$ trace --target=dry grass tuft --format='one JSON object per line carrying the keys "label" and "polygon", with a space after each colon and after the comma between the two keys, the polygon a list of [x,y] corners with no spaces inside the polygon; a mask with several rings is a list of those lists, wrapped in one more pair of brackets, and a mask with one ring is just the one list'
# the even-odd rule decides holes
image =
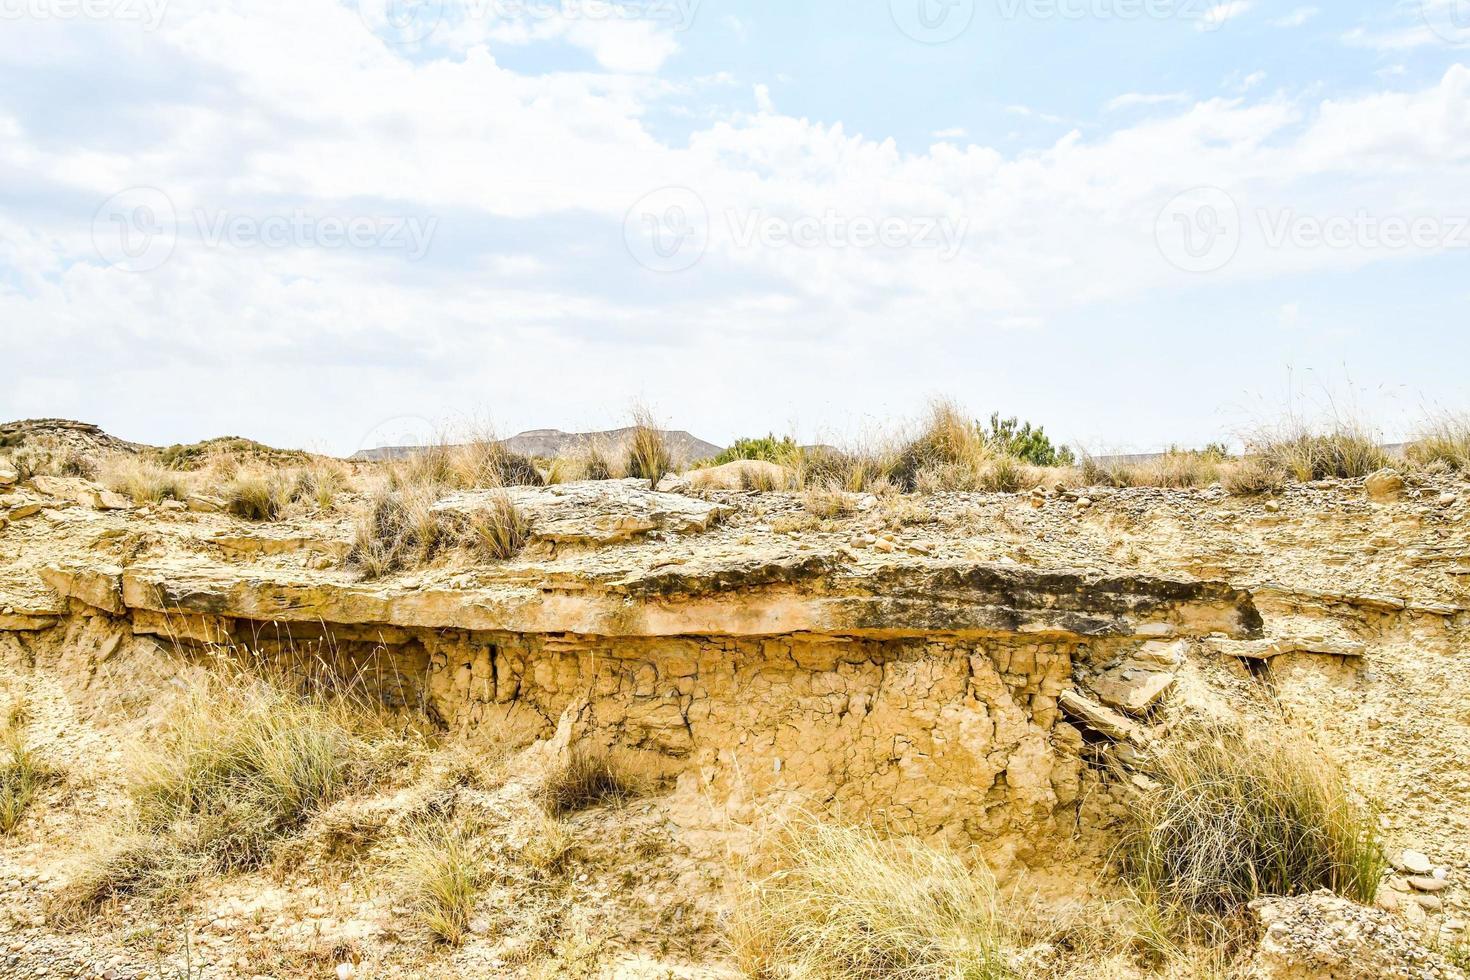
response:
{"label": "dry grass tuft", "polygon": [[405,896],[416,920],[440,941],[455,946],[462,944],[467,937],[476,902],[488,871],[483,855],[484,844],[471,822],[463,818],[442,816],[423,820],[408,828],[394,855],[391,872],[397,890]]}
{"label": "dry grass tuft", "polygon": [[633,411],[633,429],[628,448],[627,472],[630,477],[649,481],[651,488],[656,488],[661,479],[671,471],[672,459],[665,439],[652,414],[646,407],[638,406]]}
{"label": "dry grass tuft", "polygon": [[493,494],[487,506],[473,514],[469,520],[470,537],[476,548],[494,560],[508,561],[516,557],[528,542],[531,531],[530,522],[507,492],[499,491]]}
{"label": "dry grass tuft", "polygon": [[283,474],[257,469],[240,469],[235,476],[224,484],[221,490],[228,512],[245,520],[258,522],[278,520],[291,498],[291,487]]}
{"label": "dry grass tuft", "polygon": [[1230,494],[1238,496],[1248,496],[1276,492],[1281,490],[1286,482],[1286,475],[1271,463],[1259,456],[1248,456],[1231,463],[1224,468],[1222,474],[1222,484]]}
{"label": "dry grass tuft", "polygon": [[870,831],[807,822],[783,833],[773,846],[779,870],[753,886],[730,920],[727,936],[738,965],[750,976],[866,980],[889,977],[917,980],[994,980],[1016,976],[1008,953],[1014,937],[1006,917],[1000,914],[993,880],[982,870],[969,868],[956,855],[909,840],[883,840]]}
{"label": "dry grass tuft", "polygon": [[1407,449],[1407,454],[1410,459],[1422,465],[1441,464],[1458,471],[1470,471],[1470,414],[1464,415],[1442,415],[1426,425]]}
{"label": "dry grass tuft", "polygon": [[995,454],[976,422],[951,401],[937,400],[930,405],[929,416],[918,435],[897,451],[885,475],[889,481],[907,493],[920,489],[921,474],[928,474],[924,477],[926,489],[975,489],[983,483],[985,470]]}
{"label": "dry grass tuft", "polygon": [[546,773],[537,793],[538,800],[549,815],[559,816],[584,810],[607,801],[622,801],[636,795],[638,790],[637,779],[622,766],[616,764],[608,752],[579,744],[572,748],[560,763]]}
{"label": "dry grass tuft", "polygon": [[804,510],[812,516],[821,519],[832,519],[849,515],[856,512],[857,500],[853,495],[834,484],[809,486],[802,496]]}
{"label": "dry grass tuft", "polygon": [[399,490],[380,489],[371,496],[365,511],[358,520],[347,561],[369,578],[377,578],[432,561],[438,554],[457,543],[460,535],[455,521],[447,514],[434,508],[444,491],[440,484],[403,484]]}
{"label": "dry grass tuft", "polygon": [[104,460],[100,468],[101,480],[108,489],[124,494],[139,504],[158,504],[167,499],[185,500],[189,492],[188,480],[184,474],[169,470],[154,462],[135,456],[117,455]]}
{"label": "dry grass tuft", "polygon": [[16,700],[7,713],[6,725],[0,735],[0,834],[9,834],[14,830],[41,791],[63,779],[61,772],[49,764],[29,746],[27,737],[28,711],[23,700]]}
{"label": "dry grass tuft", "polygon": [[1262,457],[1266,464],[1300,483],[1333,478],[1350,479],[1365,477],[1389,465],[1392,461],[1369,430],[1352,423],[1339,422],[1325,432],[1313,432],[1300,427],[1291,427],[1257,437],[1251,448]]}
{"label": "dry grass tuft", "polygon": [[1160,753],[1154,767],[1155,786],[1135,809],[1136,827],[1120,850],[1123,865],[1139,892],[1167,920],[1229,920],[1239,915],[1247,902],[1264,895],[1295,895],[1325,887],[1364,904],[1372,901],[1385,868],[1373,808],[1358,801],[1342,772],[1325,760],[1317,747],[1302,741],[1250,736],[1197,734]]}

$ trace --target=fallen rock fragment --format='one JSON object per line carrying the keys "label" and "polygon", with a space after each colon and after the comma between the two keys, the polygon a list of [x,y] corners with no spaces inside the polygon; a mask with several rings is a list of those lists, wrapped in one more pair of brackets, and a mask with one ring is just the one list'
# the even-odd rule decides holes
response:
{"label": "fallen rock fragment", "polygon": [[1369,499],[1375,502],[1383,503],[1394,502],[1402,499],[1405,488],[1405,482],[1399,474],[1391,469],[1385,468],[1369,476],[1365,482],[1365,490]]}
{"label": "fallen rock fragment", "polygon": [[1058,705],[1066,714],[1102,735],[1114,740],[1128,743],[1138,748],[1146,747],[1151,740],[1142,727],[1122,714],[1097,703],[1075,691],[1063,691],[1058,697]]}
{"label": "fallen rock fragment", "polygon": [[1129,666],[1122,666],[1108,671],[1090,681],[1088,685],[1104,704],[1135,716],[1142,716],[1175,684],[1175,675],[1171,672],[1150,670]]}
{"label": "fallen rock fragment", "polygon": [[7,465],[0,464],[0,486],[10,486],[17,483],[19,479],[19,474],[14,468]]}

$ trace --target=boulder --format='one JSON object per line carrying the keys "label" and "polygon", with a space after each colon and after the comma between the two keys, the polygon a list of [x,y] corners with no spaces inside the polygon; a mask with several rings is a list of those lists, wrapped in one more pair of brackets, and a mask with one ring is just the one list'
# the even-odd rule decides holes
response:
{"label": "boulder", "polygon": [[1402,477],[1392,469],[1385,468],[1369,476],[1365,483],[1365,490],[1369,499],[1375,502],[1386,503],[1401,500],[1405,489],[1405,483]]}
{"label": "boulder", "polygon": [[6,464],[0,464],[0,486],[11,486],[17,483],[19,479],[19,474],[14,468]]}

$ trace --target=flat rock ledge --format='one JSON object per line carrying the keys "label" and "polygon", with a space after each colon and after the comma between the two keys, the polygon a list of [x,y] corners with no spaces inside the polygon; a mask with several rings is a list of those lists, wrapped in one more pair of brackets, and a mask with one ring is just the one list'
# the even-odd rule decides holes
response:
{"label": "flat rock ledge", "polygon": [[55,565],[40,570],[43,581],[60,596],[119,617],[136,613],[288,623],[292,622],[621,637],[698,636],[775,636],[801,633],[883,638],[948,634],[1058,634],[1087,638],[1159,638],[1221,634],[1244,638],[1259,637],[1262,623],[1249,594],[1225,584],[1128,575],[921,560],[876,571],[847,568],[832,558],[810,554],[770,560],[738,562],[717,569],[661,570],[621,578],[507,571],[503,579],[440,582],[410,578],[359,583],[340,573],[246,569],[205,560],[144,563],[121,567]]}

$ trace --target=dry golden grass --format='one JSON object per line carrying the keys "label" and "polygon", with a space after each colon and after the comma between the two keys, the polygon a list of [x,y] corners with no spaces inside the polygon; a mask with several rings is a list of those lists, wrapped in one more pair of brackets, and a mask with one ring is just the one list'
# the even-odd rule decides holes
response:
{"label": "dry golden grass", "polygon": [[809,486],[802,495],[803,507],[808,514],[819,519],[831,519],[850,515],[856,512],[858,499],[852,494],[832,483],[824,486]]}
{"label": "dry golden grass", "polygon": [[633,411],[633,429],[628,448],[627,472],[629,477],[645,480],[654,488],[672,468],[672,459],[664,436],[650,410],[638,405]]}
{"label": "dry golden grass", "polygon": [[559,816],[583,810],[607,801],[620,802],[638,794],[639,779],[604,750],[578,744],[567,752],[562,760],[546,772],[537,791],[537,799],[549,815]]}
{"label": "dry golden grass", "polygon": [[184,500],[190,491],[189,480],[185,474],[166,469],[155,462],[138,456],[126,455],[114,455],[104,460],[99,467],[100,481],[109,489],[128,496],[137,504],[158,504],[167,499]]}
{"label": "dry golden grass", "polygon": [[529,521],[508,493],[497,490],[491,497],[486,507],[475,512],[469,519],[470,536],[476,549],[494,560],[507,561],[517,556],[529,540],[531,529]]}
{"label": "dry golden grass", "polygon": [[259,678],[265,663],[257,657],[252,669],[221,654],[211,667],[194,672],[187,690],[171,707],[152,739],[129,746],[127,769],[133,815],[109,845],[95,851],[58,898],[53,911],[60,920],[80,916],[111,898],[182,888],[204,873],[258,868],[317,812],[349,791],[367,788],[408,759],[416,742],[412,735],[389,723],[360,692],[354,679],[335,680],[325,671],[305,694]]}
{"label": "dry golden grass", "polygon": [[291,486],[285,474],[261,469],[241,469],[220,488],[228,512],[245,520],[259,522],[278,520],[291,499]]}
{"label": "dry golden grass", "polygon": [[8,710],[4,726],[0,733],[0,834],[9,834],[15,829],[40,792],[62,780],[63,774],[30,746],[28,739],[29,712],[24,698],[15,700]]}
{"label": "dry golden grass", "polygon": [[417,921],[439,941],[456,946],[462,944],[467,936],[477,900],[489,870],[485,858],[485,845],[473,821],[462,817],[439,816],[421,820],[410,826],[396,844],[390,874],[396,890],[403,895]]}
{"label": "dry golden grass", "polygon": [[870,831],[805,820],[781,833],[771,845],[777,871],[752,885],[727,924],[727,940],[737,964],[748,976],[848,980],[877,980],[883,978],[995,980],[1017,976],[1010,955],[1015,933],[999,906],[993,881],[981,867],[969,868],[958,856],[909,840],[885,840]]}
{"label": "dry golden grass", "polygon": [[1374,809],[1358,800],[1344,776],[1314,745],[1299,738],[1180,731],[1169,748],[1160,751],[1150,770],[1156,785],[1134,809],[1135,827],[1119,851],[1122,864],[1141,896],[1167,924],[1230,923],[1250,900],[1265,895],[1293,895],[1325,888],[1366,904],[1372,901],[1385,868]]}
{"label": "dry golden grass", "polygon": [[347,561],[369,578],[379,578],[394,572],[428,563],[445,550],[458,544],[462,534],[456,521],[449,515],[434,508],[446,491],[441,485],[426,483],[407,483],[394,490],[382,487],[370,496],[363,513],[359,515]]}
{"label": "dry golden grass", "polygon": [[1246,496],[1276,492],[1282,489],[1286,482],[1286,476],[1280,469],[1260,456],[1248,456],[1224,465],[1221,480],[1226,490],[1233,495]]}
{"label": "dry golden grass", "polygon": [[1351,479],[1365,477],[1389,465],[1393,461],[1380,446],[1377,437],[1365,427],[1351,422],[1339,422],[1322,431],[1314,431],[1292,423],[1259,434],[1251,442],[1250,449],[1268,465],[1298,482],[1308,482],[1332,478]]}
{"label": "dry golden grass", "polygon": [[1455,471],[1470,471],[1470,414],[1459,415],[1444,414],[1425,424],[1407,450],[1408,458],[1422,465],[1442,464]]}

